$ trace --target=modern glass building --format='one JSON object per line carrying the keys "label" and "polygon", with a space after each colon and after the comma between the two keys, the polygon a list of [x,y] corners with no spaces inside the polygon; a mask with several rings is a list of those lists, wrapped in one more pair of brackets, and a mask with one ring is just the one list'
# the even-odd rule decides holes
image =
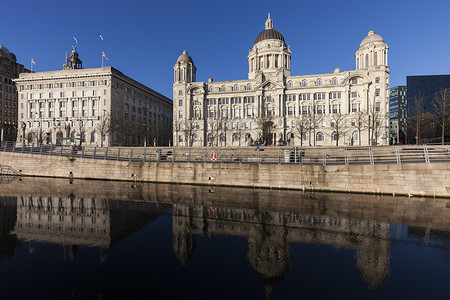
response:
{"label": "modern glass building", "polygon": [[407,86],[397,86],[390,89],[389,107],[390,123],[389,121],[390,140],[390,144],[396,144],[405,143],[406,129],[407,108],[406,110],[407,102]]}
{"label": "modern glass building", "polygon": [[423,95],[425,101],[424,105],[425,107],[425,111],[432,113],[434,112],[432,102],[435,97],[436,93],[442,88],[446,88],[450,89],[450,75],[425,75],[421,76],[407,76],[407,90],[408,92],[407,97],[408,109],[414,107],[414,103],[416,98]]}

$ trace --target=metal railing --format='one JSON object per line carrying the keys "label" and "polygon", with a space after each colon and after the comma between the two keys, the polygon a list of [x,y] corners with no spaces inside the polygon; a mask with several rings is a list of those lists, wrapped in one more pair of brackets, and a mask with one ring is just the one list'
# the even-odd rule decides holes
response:
{"label": "metal railing", "polygon": [[88,147],[45,145],[26,145],[9,142],[3,144],[0,148],[0,152],[9,152],[38,155],[64,156],[73,159],[79,158],[123,161],[154,162],[169,163],[178,162],[201,163],[230,163],[289,164],[312,165],[338,165],[361,164],[390,164],[415,163],[450,162],[450,146],[393,146],[359,147],[264,147],[258,150],[252,147],[232,148],[210,148],[203,147],[191,148],[187,147],[173,148],[138,147],[134,148],[108,147]]}

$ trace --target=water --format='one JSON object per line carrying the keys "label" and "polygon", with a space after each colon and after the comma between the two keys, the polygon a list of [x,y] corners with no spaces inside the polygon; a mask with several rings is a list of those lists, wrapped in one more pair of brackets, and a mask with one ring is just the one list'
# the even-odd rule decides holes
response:
{"label": "water", "polygon": [[258,299],[343,298],[450,299],[450,216],[449,199],[427,199],[338,194],[304,193],[296,191],[284,191],[220,188],[75,180],[72,184],[66,180],[25,178],[0,184],[0,299]]}

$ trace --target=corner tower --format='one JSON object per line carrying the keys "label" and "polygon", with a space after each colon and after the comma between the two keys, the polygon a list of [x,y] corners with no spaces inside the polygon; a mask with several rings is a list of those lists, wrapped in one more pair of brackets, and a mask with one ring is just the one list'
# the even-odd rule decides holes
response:
{"label": "corner tower", "polygon": [[356,70],[364,69],[368,69],[383,66],[388,67],[388,51],[389,47],[384,41],[382,37],[373,31],[369,31],[368,35],[362,41],[358,50],[355,55],[356,65]]}
{"label": "corner tower", "polygon": [[263,73],[265,76],[270,75],[274,76],[281,75],[285,77],[290,76],[290,66],[291,52],[289,48],[286,44],[283,35],[278,31],[273,28],[273,22],[271,19],[269,14],[265,24],[265,29],[257,37],[252,48],[249,52],[248,58],[249,68],[248,79],[256,79],[259,74]]}

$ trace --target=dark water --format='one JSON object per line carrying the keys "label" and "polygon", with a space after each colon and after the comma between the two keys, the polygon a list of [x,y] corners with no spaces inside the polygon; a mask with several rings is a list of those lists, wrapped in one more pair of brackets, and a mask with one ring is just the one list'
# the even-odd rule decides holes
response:
{"label": "dark water", "polygon": [[24,178],[0,185],[0,299],[295,299],[304,298],[339,299],[343,298],[358,299],[450,299],[450,216],[449,199],[424,199],[359,195],[309,193],[281,191],[122,183],[91,181],[76,181],[71,184],[64,180]]}

